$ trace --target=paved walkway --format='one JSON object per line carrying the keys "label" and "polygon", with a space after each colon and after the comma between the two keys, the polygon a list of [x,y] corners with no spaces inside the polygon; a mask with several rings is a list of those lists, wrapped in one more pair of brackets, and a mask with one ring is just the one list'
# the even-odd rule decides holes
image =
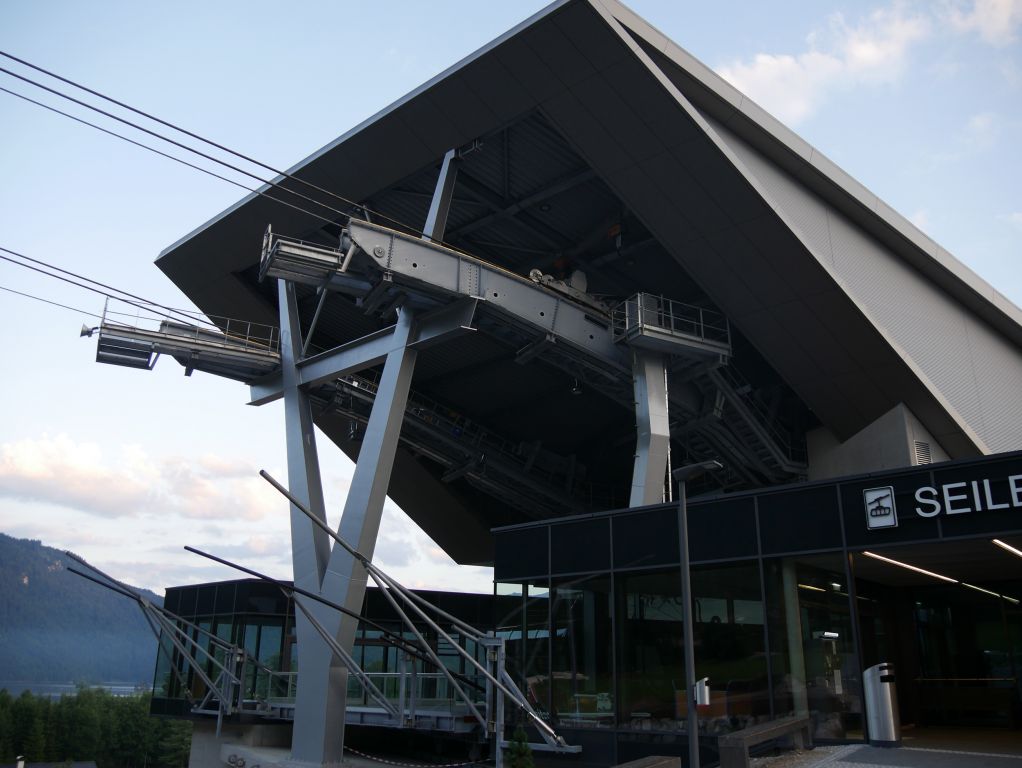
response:
{"label": "paved walkway", "polygon": [[983,752],[959,751],[905,747],[890,749],[879,748],[866,745],[849,745],[829,755],[821,761],[809,764],[813,768],[1018,768],[1022,768],[1022,755],[1009,755]]}

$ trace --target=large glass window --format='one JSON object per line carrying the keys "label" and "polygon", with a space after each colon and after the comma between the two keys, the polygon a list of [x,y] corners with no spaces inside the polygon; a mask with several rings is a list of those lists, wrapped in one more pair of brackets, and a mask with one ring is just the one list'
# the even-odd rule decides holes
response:
{"label": "large glass window", "polygon": [[552,710],[562,724],[580,727],[604,727],[612,725],[615,721],[613,690],[611,579],[605,575],[599,577],[554,580],[550,598],[553,630],[551,658]]}
{"label": "large glass window", "polygon": [[700,729],[717,733],[744,728],[770,715],[769,686],[765,654],[764,617],[758,562],[693,568],[692,578],[696,679],[708,677],[712,699],[708,708],[700,713]]}
{"label": "large glass window", "polygon": [[680,730],[684,720],[685,683],[680,569],[675,568],[646,572],[615,575],[618,661],[619,726],[626,729],[647,730],[657,729]]}
{"label": "large glass window", "polygon": [[770,634],[772,656],[775,716],[808,713],[812,719],[815,739],[844,739],[860,736],[862,724],[861,679],[859,659],[855,651],[847,580],[843,554],[785,558],[766,562]]}
{"label": "large glass window", "polygon": [[494,622],[497,635],[505,638],[507,671],[519,685],[534,708],[547,717],[550,711],[550,692],[549,679],[550,673],[549,628],[550,624],[549,589],[545,579],[538,582],[500,582],[495,585],[496,596],[518,598],[510,606],[506,600],[497,601],[500,608]]}

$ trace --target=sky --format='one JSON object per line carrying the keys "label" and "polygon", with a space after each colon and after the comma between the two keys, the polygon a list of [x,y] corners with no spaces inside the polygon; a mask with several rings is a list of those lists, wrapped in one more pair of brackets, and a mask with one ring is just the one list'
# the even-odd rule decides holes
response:
{"label": "sky", "polygon": [[[161,592],[165,586],[235,577],[234,572],[181,550],[188,543],[284,578],[291,577],[287,505],[256,473],[263,468],[284,480],[283,412],[279,404],[250,408],[245,386],[198,372],[188,379],[175,361],[161,360],[152,372],[96,364],[95,339],[79,338],[79,328],[96,318],[10,293],[17,290],[92,313],[101,313],[104,299],[0,260],[0,347],[7,350],[0,383],[0,532],[73,550],[119,579]],[[1022,0],[948,0],[873,2],[789,0],[766,3],[635,0],[633,9],[779,118],[1017,304],[1022,303]],[[278,167],[288,167],[542,8],[542,2],[274,2],[181,0],[165,3],[4,0],[0,5],[0,48]],[[0,245],[174,307],[191,306],[152,263],[159,252],[242,197],[243,191],[0,92]],[[490,569],[457,566],[397,508],[388,501],[374,560],[409,586],[485,592],[492,590]],[[353,465],[321,435],[319,443],[329,520],[336,524]],[[85,117],[88,113],[0,72],[0,85]],[[25,69],[2,59],[0,66],[25,74]]]}

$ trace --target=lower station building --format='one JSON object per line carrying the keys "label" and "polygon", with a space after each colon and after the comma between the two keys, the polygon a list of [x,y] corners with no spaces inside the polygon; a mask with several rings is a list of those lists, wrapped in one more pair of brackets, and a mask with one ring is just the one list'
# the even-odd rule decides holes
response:
{"label": "lower station building", "polygon": [[[504,640],[507,671],[534,711],[575,749],[549,759],[607,766],[646,754],[686,754],[690,685],[685,672],[682,586],[691,585],[696,677],[709,677],[709,703],[700,707],[698,737],[704,761],[715,761],[717,736],[785,716],[808,716],[817,741],[864,740],[863,672],[878,662],[894,663],[902,723],[917,728],[995,728],[1019,735],[1022,685],[1022,311],[836,165],[615,0],[559,0],[313,155],[164,251],[157,264],[217,325],[200,333],[171,322],[150,330],[103,322],[98,360],[148,368],[157,352],[173,356],[188,368],[239,379],[255,404],[284,399],[289,491],[315,517],[325,519],[312,424],[357,462],[338,532],[370,559],[387,493],[457,562],[495,566],[494,598],[436,596],[448,613]],[[282,674],[250,678],[244,695],[266,706],[203,735],[194,763],[228,761],[234,742],[277,741],[297,763],[326,764],[340,758],[345,724],[386,728],[313,625],[317,623],[367,671],[398,681],[402,662],[378,633],[407,631],[377,592],[366,594],[364,565],[292,505],[294,585],[373,620],[377,628],[321,605],[308,617],[272,588],[248,581],[168,590],[167,607]],[[184,714],[178,694],[207,695],[189,666],[162,655],[154,711]],[[689,482],[688,536],[681,531],[670,471],[711,459],[723,466]],[[428,663],[416,683],[419,700],[441,705],[449,693]],[[423,637],[462,676],[472,670],[439,633]],[[681,543],[691,552],[691,579],[680,568]],[[290,189],[334,207],[337,214],[292,196]],[[433,720],[436,731],[471,731]]]}

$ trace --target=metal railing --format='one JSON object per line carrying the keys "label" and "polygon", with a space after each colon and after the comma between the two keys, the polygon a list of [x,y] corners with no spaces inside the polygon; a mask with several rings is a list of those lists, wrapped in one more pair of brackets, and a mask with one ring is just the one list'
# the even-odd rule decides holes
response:
{"label": "metal railing", "polygon": [[[190,323],[185,320],[191,313],[177,312],[183,316],[181,320],[169,318],[166,314],[155,311],[149,311],[115,300],[109,300],[105,306],[99,328],[101,333],[115,333],[119,331],[141,331],[175,339],[196,341],[229,349],[278,355],[280,351],[280,332],[277,326],[233,318],[195,313],[195,323]],[[119,309],[122,305],[135,311],[126,311]]]}
{"label": "metal railing", "polygon": [[[373,681],[387,700],[399,705],[410,698],[417,702],[417,708],[446,712],[450,714],[467,711],[465,705],[461,703],[457,693],[443,673],[418,671],[413,667],[405,671],[365,672],[366,676]],[[373,702],[364,689],[352,679],[348,688],[347,701],[349,705],[373,706]],[[466,675],[462,672],[461,677],[473,680],[481,689],[485,689],[485,678],[480,675]],[[479,708],[486,708],[485,695],[480,695],[474,702]]]}
{"label": "metal railing", "polygon": [[612,309],[611,314],[614,342],[620,341],[645,328],[653,329],[674,336],[694,338],[730,346],[731,340],[729,323],[726,316],[721,313],[701,307],[687,304],[664,297],[646,293],[639,293],[625,300]]}

